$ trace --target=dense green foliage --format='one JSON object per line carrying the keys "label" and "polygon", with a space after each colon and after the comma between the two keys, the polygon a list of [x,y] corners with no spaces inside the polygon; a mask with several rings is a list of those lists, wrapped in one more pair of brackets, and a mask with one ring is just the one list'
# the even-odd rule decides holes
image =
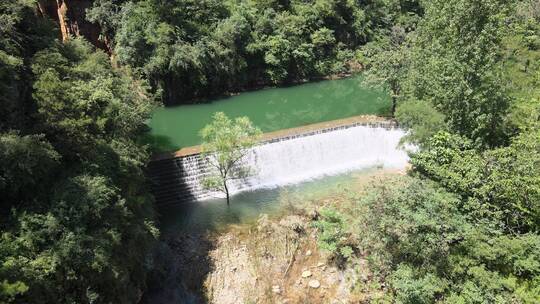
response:
{"label": "dense green foliage", "polygon": [[452,303],[456,302],[467,303],[502,302],[535,303],[540,297],[539,285],[540,269],[538,222],[540,184],[539,141],[538,134],[528,134],[518,137],[510,146],[482,153],[470,149],[471,143],[442,132],[433,137],[425,150],[414,156],[413,163],[420,177],[437,181],[437,185],[430,186],[419,180],[408,181],[408,186],[393,189],[388,185],[374,197],[367,200],[370,207],[365,219],[373,219],[376,214],[381,218],[367,223],[375,236],[370,244],[379,244],[383,249],[375,252],[385,252],[389,255],[381,258],[383,267],[388,267],[389,278],[398,298],[405,302],[413,303],[422,302],[429,303],[439,299]]}
{"label": "dense green foliage", "polygon": [[410,51],[411,62],[404,84],[405,98],[428,101],[445,116],[450,129],[471,139],[478,145],[498,145],[505,142],[502,132],[503,119],[508,107],[509,100],[502,72],[501,40],[505,32],[507,16],[511,1],[490,0],[486,1],[464,1],[429,1],[425,8],[426,14],[412,38],[412,45]]}
{"label": "dense green foliage", "polygon": [[514,234],[506,233],[502,227],[505,221],[477,216],[476,212],[482,212],[483,202],[474,206],[466,205],[458,194],[451,193],[432,182],[409,178],[389,183],[377,189],[358,203],[366,211],[361,213],[357,228],[365,235],[365,247],[371,254],[370,258],[380,275],[386,279],[392,292],[388,296],[401,303],[526,303],[536,303],[540,296],[539,281],[540,283],[540,236],[534,233]]}
{"label": "dense green foliage", "polygon": [[540,134],[538,130],[517,135],[510,145],[496,149],[478,151],[470,140],[445,132],[440,132],[431,137],[419,152],[413,155],[411,177],[400,177],[377,184],[364,195],[353,197],[349,203],[335,206],[345,211],[337,218],[337,211],[326,210],[332,220],[324,219],[315,223],[320,230],[319,240],[321,247],[335,254],[337,245],[343,244],[345,235],[349,241],[359,239],[348,246],[360,248],[367,256],[380,282],[386,283],[384,301],[403,303],[536,303],[540,298],[540,216]]}
{"label": "dense green foliage", "polygon": [[35,15],[32,1],[3,1],[0,5],[1,35],[0,48],[0,212],[2,219],[0,226],[0,303],[135,303],[145,287],[145,274],[149,266],[148,253],[157,234],[153,224],[153,211],[142,169],[149,155],[135,140],[143,129],[153,103],[148,97],[143,86],[124,71],[113,69],[107,56],[81,39],[74,39],[64,44],[57,42],[53,23]]}
{"label": "dense green foliage", "polygon": [[417,8],[416,1],[403,1],[301,0],[284,1],[272,0],[216,0],[196,1],[190,0],[158,1],[154,0],[122,1],[100,0],[89,13],[90,19],[101,24],[106,34],[113,37],[118,62],[136,67],[139,72],[150,80],[156,89],[162,89],[165,101],[171,103],[203,97],[260,85],[282,83],[347,72],[354,60],[354,52],[357,47],[373,39],[380,32],[389,28],[393,21]]}
{"label": "dense green foliage", "polygon": [[[389,181],[352,200],[346,212],[324,209],[314,224],[320,233],[319,242],[341,265],[365,253],[387,300],[402,303],[539,303],[540,297],[540,8],[537,0],[226,0],[173,0],[96,0],[87,12],[87,20],[100,25],[102,37],[113,47],[111,59],[80,37],[58,42],[58,28],[53,22],[36,13],[35,0],[0,1],[0,302],[10,303],[136,303],[144,290],[147,270],[153,266],[150,251],[158,233],[153,222],[153,210],[143,171],[149,153],[137,141],[158,95],[171,104],[262,85],[286,83],[349,72],[363,65],[368,83],[388,87],[394,102],[393,115],[409,132],[405,140],[419,147],[411,156],[410,176]],[[231,169],[257,132],[246,119],[233,122],[219,115],[215,123],[203,132],[206,153],[224,152],[217,160],[223,172],[245,173]],[[227,176],[221,176],[221,185],[226,185]]]}
{"label": "dense green foliage", "polygon": [[471,217],[480,218],[491,223],[497,223],[497,228],[509,233],[514,232],[518,233],[539,232],[540,228],[540,211],[539,207],[540,197],[540,131],[521,134],[515,138],[510,146],[481,152],[476,151],[471,149],[471,144],[455,136],[445,133],[437,134],[430,139],[425,151],[421,151],[413,157],[412,163],[416,172],[437,182],[452,192],[460,194],[462,198],[464,207],[468,209]]}
{"label": "dense green foliage", "polygon": [[[408,178],[400,178],[375,187],[366,196],[356,199],[352,204],[349,232],[360,237],[361,248],[366,251],[380,281],[386,283],[386,301],[403,303],[539,303],[540,295],[540,125],[538,84],[540,47],[538,43],[540,12],[537,1],[460,0],[422,2],[425,14],[399,43],[388,44],[393,38],[383,38],[364,48],[363,55],[367,57],[369,79],[389,87],[398,101],[396,116],[403,126],[410,128],[406,141],[418,144],[419,150],[411,154],[412,168]],[[374,54],[373,49],[384,49],[387,55]],[[397,73],[403,77],[392,77]]]}
{"label": "dense green foliage", "polygon": [[214,115],[212,123],[204,127],[200,132],[203,141],[202,150],[203,156],[209,166],[215,173],[205,177],[202,181],[203,187],[209,190],[223,192],[226,196],[227,204],[230,204],[230,195],[229,186],[230,181],[244,179],[253,174],[252,169],[245,163],[245,159],[249,151],[257,142],[258,138],[261,134],[261,130],[254,126],[247,117],[239,117],[233,120],[229,118],[222,112],[218,112]]}
{"label": "dense green foliage", "polygon": [[[507,30],[507,25],[510,21],[511,9],[516,5],[511,1],[494,0],[484,1],[425,1],[424,6],[424,17],[419,20],[414,30],[408,32],[403,28],[397,28],[389,38],[384,38],[363,49],[367,58],[369,79],[380,80],[389,86],[395,98],[407,108],[401,111],[401,118],[408,124],[415,123],[423,127],[436,125],[469,138],[478,146],[493,146],[504,144],[507,136],[504,131],[504,119],[509,109],[510,98],[506,78],[504,74],[503,37],[514,34]],[[407,119],[407,115],[417,115],[418,101],[423,102],[422,108],[429,112],[437,111],[441,115],[429,115],[417,118]],[[425,139],[425,128],[421,127],[413,137],[419,140]],[[442,118],[433,118],[442,115],[444,124],[438,123]]]}

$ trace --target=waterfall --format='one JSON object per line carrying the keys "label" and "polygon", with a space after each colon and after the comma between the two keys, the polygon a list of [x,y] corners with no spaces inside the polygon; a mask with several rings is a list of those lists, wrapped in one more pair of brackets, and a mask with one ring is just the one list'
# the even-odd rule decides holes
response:
{"label": "waterfall", "polygon": [[376,166],[388,168],[404,168],[408,161],[408,155],[403,151],[396,148],[404,132],[398,129],[375,128],[360,126],[335,131],[281,141],[255,147],[248,156],[246,161],[254,170],[254,174],[244,182],[234,185],[233,191],[266,187],[274,187],[292,183],[296,183],[326,175],[333,175],[353,170]]}
{"label": "waterfall", "polygon": [[[244,161],[248,165],[252,168],[253,174],[245,180],[231,181],[230,185],[231,193],[269,187],[275,187],[321,177],[325,175],[333,175],[359,169],[377,166],[387,168],[405,168],[408,162],[408,156],[406,152],[398,148],[399,141],[405,134],[404,130],[397,129],[393,123],[356,124],[327,129],[272,140],[256,146],[250,150]],[[175,165],[178,170],[176,184],[178,189],[182,189],[184,197],[188,191],[190,199],[203,199],[219,195],[204,190],[200,185],[200,180],[211,172],[206,163],[198,154],[175,159]]]}

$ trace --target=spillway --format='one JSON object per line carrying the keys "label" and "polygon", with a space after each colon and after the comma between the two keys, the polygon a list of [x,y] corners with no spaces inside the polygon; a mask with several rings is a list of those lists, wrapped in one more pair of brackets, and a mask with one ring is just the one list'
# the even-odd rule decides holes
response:
{"label": "spillway", "polygon": [[[391,121],[382,122],[357,123],[276,138],[263,142],[251,149],[244,160],[252,169],[252,175],[246,179],[230,181],[230,189],[232,194],[245,191],[268,187],[276,187],[329,175],[344,173],[348,171],[377,166],[387,168],[404,168],[408,162],[408,154],[397,146],[405,133]],[[200,181],[213,171],[199,154],[185,156],[152,162],[150,166],[151,177],[154,182],[154,192],[158,202],[164,204],[185,201],[202,200],[221,195],[202,189]]]}

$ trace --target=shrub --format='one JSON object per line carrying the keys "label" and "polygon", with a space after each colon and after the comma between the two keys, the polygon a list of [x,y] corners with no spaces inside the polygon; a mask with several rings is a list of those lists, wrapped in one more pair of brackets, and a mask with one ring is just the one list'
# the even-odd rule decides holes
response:
{"label": "shrub", "polygon": [[319,219],[312,224],[318,229],[319,234],[318,243],[320,248],[329,252],[332,259],[336,261],[338,265],[342,265],[354,255],[355,247],[350,240],[349,233],[347,229],[344,216],[334,209],[326,208],[321,210]]}

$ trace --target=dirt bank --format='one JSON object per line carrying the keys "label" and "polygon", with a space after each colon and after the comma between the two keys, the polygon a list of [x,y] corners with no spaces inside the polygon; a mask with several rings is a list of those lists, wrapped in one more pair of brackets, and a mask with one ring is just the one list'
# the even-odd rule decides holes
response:
{"label": "dirt bank", "polygon": [[214,267],[207,277],[205,283],[209,303],[231,304],[239,303],[348,303],[351,296],[350,291],[360,274],[351,267],[340,269],[328,262],[324,253],[319,251],[316,243],[317,235],[315,230],[310,227],[310,218],[305,215],[289,215],[277,220],[271,220],[266,216],[261,216],[257,225],[249,229],[245,227],[234,229],[218,238],[215,248],[210,254]]}

